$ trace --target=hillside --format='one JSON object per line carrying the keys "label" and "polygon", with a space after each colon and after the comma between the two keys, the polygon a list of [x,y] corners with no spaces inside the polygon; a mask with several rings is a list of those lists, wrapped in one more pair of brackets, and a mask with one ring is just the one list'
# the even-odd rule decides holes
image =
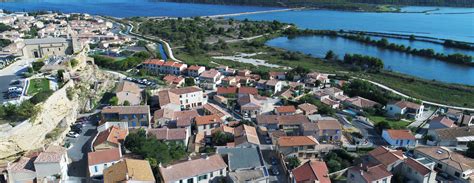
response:
{"label": "hillside", "polygon": [[267,6],[291,7],[300,6],[305,6],[327,8],[334,8],[352,10],[362,9],[365,10],[371,10],[368,4],[377,5],[403,5],[426,6],[441,6],[464,7],[474,7],[474,0],[280,0],[276,1],[268,0],[166,0],[164,1],[176,2],[197,3],[220,4],[246,5]]}

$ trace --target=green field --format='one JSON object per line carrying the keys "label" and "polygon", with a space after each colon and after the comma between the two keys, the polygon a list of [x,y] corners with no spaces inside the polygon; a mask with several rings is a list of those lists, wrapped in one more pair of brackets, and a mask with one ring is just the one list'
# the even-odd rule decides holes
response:
{"label": "green field", "polygon": [[389,119],[385,117],[381,116],[369,116],[370,121],[375,125],[383,121],[389,122],[388,123],[392,129],[404,129],[412,122],[409,122],[401,120],[397,120]]}
{"label": "green field", "polygon": [[33,96],[35,94],[41,91],[45,91],[50,89],[50,87],[49,80],[45,78],[37,78],[29,81],[29,87],[28,85],[27,95]]}

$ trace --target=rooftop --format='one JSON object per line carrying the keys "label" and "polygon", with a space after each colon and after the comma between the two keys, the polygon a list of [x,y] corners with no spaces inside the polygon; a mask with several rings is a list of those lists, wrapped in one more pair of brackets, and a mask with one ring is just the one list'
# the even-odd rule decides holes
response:
{"label": "rooftop", "polygon": [[398,130],[388,129],[386,130],[385,130],[392,140],[393,139],[407,139],[414,140],[416,139],[414,135],[412,134],[410,130],[404,130],[402,129]]}
{"label": "rooftop", "polygon": [[327,172],[329,172],[325,162],[321,161],[311,160],[303,164],[293,170],[292,171],[294,177],[297,182],[315,182],[319,181],[319,183],[329,183],[331,182]]}
{"label": "rooftop", "polygon": [[132,181],[155,181],[155,179],[150,165],[148,161],[144,160],[129,159],[125,159],[122,161],[118,162],[104,170],[104,182],[111,182]]}
{"label": "rooftop", "polygon": [[155,137],[159,140],[183,140],[187,138],[186,129],[184,128],[180,128],[170,129],[166,127],[162,127],[164,128],[150,129],[148,129],[147,133]]}
{"label": "rooftop", "polygon": [[127,114],[148,114],[150,111],[150,109],[148,105],[145,105],[141,106],[108,106],[103,108],[102,113],[110,113]]}
{"label": "rooftop", "polygon": [[258,151],[260,150],[255,147],[219,147],[216,149],[216,153],[217,153],[223,156],[223,155],[227,155],[227,157],[229,168],[230,171],[234,171],[240,169],[249,169],[256,168],[264,166],[263,159],[260,152]]}
{"label": "rooftop", "polygon": [[438,147],[434,146],[432,147],[419,147],[415,148],[415,156],[417,153],[421,153],[429,157],[429,158],[437,160],[443,162],[456,169],[461,171],[462,172],[469,170],[473,170],[474,168],[474,160],[456,152],[450,150],[444,147]]}
{"label": "rooftop", "polygon": [[282,147],[286,147],[301,146],[313,145],[317,145],[319,144],[317,140],[314,137],[310,136],[283,136],[278,138],[278,145]]}
{"label": "rooftop", "polygon": [[214,155],[210,156],[202,157],[201,158],[184,161],[170,165],[166,167],[160,167],[159,170],[162,177],[165,182],[172,182],[191,177],[197,176],[202,174],[216,171],[227,168],[227,164],[224,162],[223,158],[219,155]]}
{"label": "rooftop", "polygon": [[101,164],[118,161],[120,160],[122,155],[119,148],[111,148],[113,149],[108,149],[99,151],[91,152],[88,153],[88,165],[90,166],[94,165]]}

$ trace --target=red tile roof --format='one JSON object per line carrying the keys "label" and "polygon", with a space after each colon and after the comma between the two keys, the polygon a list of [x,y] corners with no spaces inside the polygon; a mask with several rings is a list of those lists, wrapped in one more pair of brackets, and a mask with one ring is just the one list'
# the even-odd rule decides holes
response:
{"label": "red tile roof", "polygon": [[275,108],[275,110],[279,113],[292,113],[296,112],[296,108],[294,106],[290,105],[291,106],[280,106]]}
{"label": "red tile roof", "polygon": [[93,144],[94,147],[103,143],[107,141],[115,144],[118,144],[125,139],[128,134],[128,130],[122,129],[118,128],[120,127],[112,126],[106,130],[99,133],[96,138]]}
{"label": "red tile roof", "polygon": [[113,149],[108,149],[99,151],[91,152],[88,153],[88,165],[90,166],[94,165],[107,163],[111,162],[118,161],[121,159],[122,155],[119,148],[111,148]]}
{"label": "red tile roof", "polygon": [[292,171],[293,174],[296,181],[297,182],[314,182],[319,181],[319,183],[331,183],[330,179],[328,175],[328,169],[324,161],[312,161],[310,160],[298,167],[293,170]]}
{"label": "red tile roof", "polygon": [[374,166],[370,166],[362,164],[359,166],[355,166],[350,169],[352,170],[350,171],[359,173],[365,180],[367,182],[371,182],[375,181],[388,177],[392,176],[392,174],[388,171],[387,171],[385,166],[381,164],[376,165]]}
{"label": "red tile roof", "polygon": [[170,129],[166,127],[162,128],[152,129],[148,129],[148,131],[147,132],[149,136],[154,136],[156,139],[161,140],[184,140],[187,138],[186,129],[184,128],[180,128]]}
{"label": "red tile roof", "polygon": [[233,94],[237,93],[237,87],[217,87],[217,93],[218,95]]}
{"label": "red tile roof", "polygon": [[150,60],[146,60],[146,61],[142,63],[145,64],[156,65],[160,65],[160,66],[164,64],[164,61],[163,60],[155,59],[148,59]]}
{"label": "red tile roof", "polygon": [[314,137],[310,136],[283,136],[278,139],[278,145],[282,147],[289,147],[298,146],[313,145],[317,145],[319,144],[317,140]]}
{"label": "red tile roof", "polygon": [[223,159],[220,155],[214,155],[197,159],[189,160],[178,163],[165,167],[160,167],[159,170],[161,175],[165,182],[174,182],[179,180],[204,174],[205,173],[214,172],[222,169],[226,169],[227,165]]}
{"label": "red tile roof", "polygon": [[380,146],[370,152],[367,154],[380,163],[386,166],[396,162],[397,161],[402,160],[404,159],[403,154],[404,153],[400,150],[392,150],[382,146]]}
{"label": "red tile roof", "polygon": [[415,136],[412,134],[410,130],[397,130],[387,129],[389,130],[385,130],[391,138],[392,139],[406,139],[415,140]]}
{"label": "red tile roof", "polygon": [[196,126],[197,125],[205,125],[215,123],[220,123],[222,122],[219,116],[217,115],[208,115],[206,116],[199,116],[195,117]]}
{"label": "red tile roof", "polygon": [[446,127],[455,127],[454,121],[444,116],[439,116],[434,118],[429,122],[431,123],[438,122]]}
{"label": "red tile roof", "polygon": [[419,173],[424,176],[425,175],[431,172],[431,170],[427,167],[414,159],[413,160],[410,156],[409,158],[405,160],[405,163],[413,169]]}
{"label": "red tile roof", "polygon": [[238,93],[241,94],[245,94],[258,95],[258,91],[257,88],[253,87],[240,87]]}

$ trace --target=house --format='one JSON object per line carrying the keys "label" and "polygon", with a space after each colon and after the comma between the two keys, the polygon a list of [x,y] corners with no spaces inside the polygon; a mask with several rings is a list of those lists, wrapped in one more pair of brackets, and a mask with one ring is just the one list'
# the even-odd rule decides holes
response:
{"label": "house", "polygon": [[223,96],[227,98],[236,98],[237,96],[237,92],[238,88],[236,87],[231,86],[227,87],[217,87],[217,91],[216,94],[220,96]]}
{"label": "house", "polygon": [[387,115],[394,117],[404,117],[404,116],[417,119],[417,118],[421,117],[422,113],[423,113],[424,107],[422,104],[417,104],[412,102],[406,101],[398,101],[396,102],[392,102],[387,104],[386,108],[387,112]]}
{"label": "house", "polygon": [[311,182],[326,183],[330,183],[331,181],[329,177],[329,172],[325,162],[324,161],[314,160],[309,160],[295,169],[291,170],[291,183],[302,183]]}
{"label": "house", "polygon": [[183,86],[185,82],[185,79],[183,77],[174,75],[166,75],[163,79],[167,85],[171,85],[174,86],[179,87]]}
{"label": "house", "polygon": [[288,106],[281,106],[275,107],[275,110],[274,111],[276,115],[294,115],[296,112],[296,108],[294,106],[290,105]]}
{"label": "house", "polygon": [[286,80],[286,72],[269,72],[269,79],[284,80]]}
{"label": "house", "polygon": [[200,77],[198,76],[206,70],[206,68],[204,66],[192,65],[187,68],[187,75],[193,77]]}
{"label": "house", "polygon": [[462,118],[461,118],[456,122],[461,126],[470,126],[474,125],[474,114],[469,114],[471,115],[466,114],[463,114]]}
{"label": "house", "polygon": [[255,87],[251,87],[241,86],[243,87],[239,87],[238,89],[238,93],[239,97],[241,95],[248,95],[246,94],[254,95],[258,95],[258,91]]}
{"label": "house", "polygon": [[382,138],[389,144],[392,146],[399,147],[413,147],[417,144],[415,136],[412,134],[410,130],[393,130],[389,129],[391,130],[383,130],[382,134]]}
{"label": "house", "polygon": [[459,150],[466,150],[467,148],[467,143],[471,141],[474,141],[474,127],[470,126],[466,126],[462,127],[458,127],[444,128],[432,130],[429,130],[427,134],[433,138],[433,145],[443,146],[455,148]]}
{"label": "house", "polygon": [[159,68],[161,74],[168,74],[179,75],[185,72],[186,68],[187,68],[187,64],[180,63],[171,61],[167,61],[162,64],[164,65],[161,65],[160,70]]}
{"label": "house", "polygon": [[217,85],[220,85],[222,81],[222,76],[220,72],[214,69],[210,69],[212,70],[204,71],[199,77],[200,87],[209,90],[215,90]]}
{"label": "house", "polygon": [[390,183],[392,178],[393,174],[386,170],[386,168],[381,164],[376,165],[366,164],[360,164],[360,165],[349,168],[347,172],[347,182],[350,183]]}
{"label": "house", "polygon": [[414,149],[414,156],[417,158],[425,158],[435,163],[437,168],[438,172],[443,172],[453,177],[454,177],[462,182],[469,182],[473,180],[471,176],[474,171],[474,159],[469,158],[459,153],[452,151],[445,147],[441,146],[426,146],[424,147],[418,147]]}
{"label": "house", "polygon": [[176,111],[180,111],[181,109],[185,109],[189,110],[204,105],[207,101],[204,96],[203,90],[195,86],[186,87],[167,90],[163,90],[158,93],[158,97],[160,108],[168,108],[172,109]]}
{"label": "house", "polygon": [[191,126],[191,122],[193,121],[195,117],[199,115],[196,109],[192,110],[180,111],[175,111],[171,109],[165,108],[161,109],[154,112],[153,119],[154,123],[154,127],[161,127],[166,126],[169,128],[185,128],[189,126]]}
{"label": "house", "polygon": [[205,115],[215,115],[219,116],[222,120],[224,120],[230,117],[232,117],[232,115],[230,114],[222,108],[216,105],[211,103],[206,103],[208,104],[203,105],[202,111],[203,110]]}
{"label": "house", "polygon": [[277,148],[283,155],[288,156],[303,158],[316,158],[316,157],[318,153],[316,149],[316,146],[320,144],[319,143],[314,137],[310,136],[283,136],[277,139]]}
{"label": "house", "polygon": [[272,131],[276,131],[280,129],[284,130],[287,134],[300,135],[302,134],[302,125],[310,122],[306,116],[299,114],[295,114],[297,115],[287,115],[283,116],[275,115],[258,115],[256,119],[257,119],[257,124],[266,128],[269,132]]}
{"label": "house", "polygon": [[351,108],[355,109],[360,111],[367,108],[372,108],[376,106],[380,106],[380,104],[371,100],[363,98],[361,97],[357,96],[355,97],[349,98],[344,101],[343,103]]}
{"label": "house", "polygon": [[241,69],[243,70],[238,70],[237,72],[237,76],[243,76],[241,77],[249,76],[251,73],[251,71],[247,69]]}
{"label": "house", "polygon": [[238,79],[237,81],[237,78],[232,76],[227,76],[223,78],[221,84],[223,86],[231,86],[240,87],[240,83]]}
{"label": "house", "polygon": [[92,144],[94,150],[97,151],[111,149],[117,148],[121,148],[121,143],[123,143],[125,139],[128,134],[128,129],[119,129],[121,128],[114,126],[112,126],[106,130],[101,132],[93,139]]}
{"label": "house", "polygon": [[398,171],[398,170],[406,157],[404,155],[402,150],[393,150],[389,148],[382,146],[380,146],[374,149],[375,150],[370,151],[366,157],[365,162],[371,164],[383,164],[387,171],[394,172]]}
{"label": "house", "polygon": [[227,177],[227,165],[224,160],[220,155],[216,154],[216,155],[200,157],[196,159],[191,159],[166,166],[160,165],[159,170],[160,178],[162,182],[171,183],[189,182],[198,183],[211,182],[219,177]]}
{"label": "house", "polygon": [[162,128],[150,129],[147,130],[147,136],[156,138],[158,140],[162,140],[166,142],[173,142],[180,143],[186,147],[188,144],[188,140],[190,136],[190,135],[185,128],[172,128],[172,129],[165,127]]}
{"label": "house", "polygon": [[446,116],[451,119],[455,121],[461,120],[460,119],[464,116],[463,111],[455,109],[450,108],[449,107],[445,113]]}
{"label": "house", "polygon": [[142,67],[148,71],[148,72],[156,75],[161,73],[160,70],[161,67],[163,66],[164,62],[163,60],[155,59],[149,59],[142,63]]}
{"label": "house", "polygon": [[[330,87],[328,88],[324,88],[323,91],[330,96],[333,100],[337,100],[339,99],[341,98],[339,97],[344,95],[343,90],[340,89],[335,87]],[[341,101],[343,101],[342,99]]]}
{"label": "house", "polygon": [[325,104],[334,109],[336,109],[340,107],[340,103],[339,102],[329,98],[324,98],[326,99],[322,99],[321,101],[324,105]]}
{"label": "house", "polygon": [[103,175],[104,168],[105,169],[116,163],[120,160],[122,156],[121,149],[119,148],[114,148],[110,149],[100,151],[90,152],[89,151],[87,160],[88,162],[88,174],[90,178],[99,177]]}
{"label": "house", "polygon": [[233,133],[234,139],[234,145],[235,147],[244,146],[246,147],[252,145],[260,145],[259,137],[258,135],[255,127],[246,125],[245,124],[234,128],[234,135]]}
{"label": "house", "polygon": [[271,91],[273,95],[274,94],[280,92],[282,89],[282,82],[278,80],[268,80],[265,84],[265,90],[267,91]]}
{"label": "house", "polygon": [[8,182],[65,182],[68,178],[68,167],[69,159],[67,155],[67,149],[63,147],[53,145],[48,147],[45,151],[38,153],[40,154],[35,153],[28,157],[22,157],[17,161],[12,163],[8,163],[6,170],[8,173]]}
{"label": "house", "polygon": [[316,137],[319,141],[329,142],[336,141],[340,141],[342,136],[342,129],[341,125],[338,121],[334,119],[335,120],[321,120],[317,121],[316,126],[317,126]]}
{"label": "house", "polygon": [[216,152],[217,154],[221,155],[228,166],[228,176],[231,180],[231,182],[246,182],[250,180],[253,182],[269,182],[269,176],[267,167],[265,166],[264,159],[260,150],[260,148],[256,147],[217,147]]}
{"label": "house", "polygon": [[202,132],[206,135],[210,135],[212,132],[212,130],[220,126],[221,126],[222,122],[221,118],[217,115],[208,115],[206,116],[199,116],[195,117],[195,124],[198,132]]}
{"label": "house", "polygon": [[306,116],[317,113],[318,109],[318,107],[312,104],[308,103],[304,103],[299,105],[298,106],[297,108],[302,111],[303,115],[307,115]]}
{"label": "house", "polygon": [[436,182],[436,177],[437,173],[434,169],[435,167],[435,163],[425,158],[421,158],[415,159],[410,157],[406,159],[405,160],[403,164],[402,163],[401,173],[405,179],[407,179],[410,181],[422,183],[427,183]]}
{"label": "house", "polygon": [[127,81],[123,81],[118,84],[118,85],[115,93],[118,100],[118,105],[124,105],[125,101],[127,101],[130,105],[134,106],[136,105],[140,105],[142,100],[142,90],[134,83]]}
{"label": "house", "polygon": [[140,106],[108,106],[103,108],[101,113],[101,117],[102,121],[124,122],[128,122],[128,127],[131,128],[146,128],[150,127],[150,122],[151,118],[150,113],[150,109],[148,105],[142,105]]}
{"label": "house", "polygon": [[306,74],[306,75],[303,79],[303,81],[306,87],[322,87],[326,84],[325,83],[329,82],[328,76],[320,73],[314,72],[313,72]]}
{"label": "house", "polygon": [[120,161],[105,169],[103,175],[104,179],[104,183],[114,183],[118,182],[127,183],[127,182],[131,183],[135,182],[148,183],[155,183],[155,178],[153,172],[149,163],[147,160],[125,159]]}
{"label": "house", "polygon": [[238,107],[243,118],[255,118],[258,116],[257,115],[261,114],[263,109],[262,104],[254,95],[246,94],[248,95],[239,95],[239,97],[237,100]]}
{"label": "house", "polygon": [[430,120],[429,125],[429,130],[432,130],[446,128],[457,127],[454,123],[454,121],[449,118],[445,116],[438,116]]}

